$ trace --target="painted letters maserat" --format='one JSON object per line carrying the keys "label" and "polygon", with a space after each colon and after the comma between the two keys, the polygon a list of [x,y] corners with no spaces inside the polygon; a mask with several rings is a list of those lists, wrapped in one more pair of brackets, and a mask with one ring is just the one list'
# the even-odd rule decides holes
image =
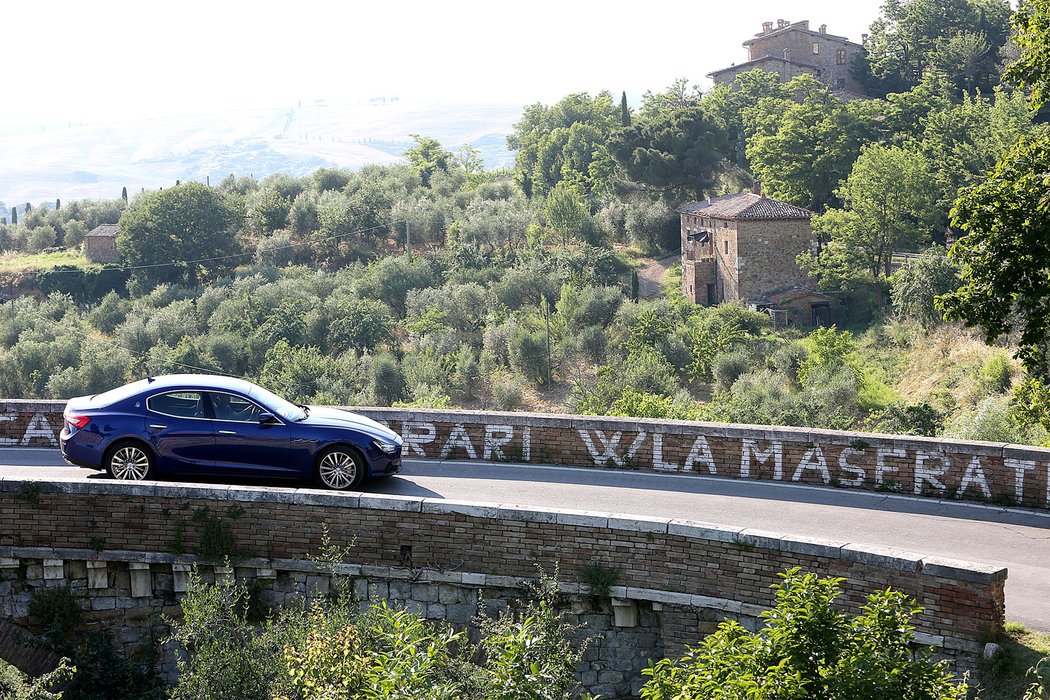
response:
{"label": "painted letters maserat", "polygon": [[569,463],[566,458],[579,454],[576,465],[647,470],[665,473],[693,474],[809,483],[959,498],[992,499],[1003,497],[1014,502],[1046,506],[1050,501],[1050,485],[1039,484],[1039,494],[1033,499],[1036,476],[1050,484],[1050,463],[885,445],[840,446],[756,438],[674,434],[654,431],[612,431],[572,428],[578,449],[554,449],[535,436],[542,431],[547,434],[556,430],[517,425],[446,424],[423,421],[403,421],[402,428],[406,457],[426,458]]}

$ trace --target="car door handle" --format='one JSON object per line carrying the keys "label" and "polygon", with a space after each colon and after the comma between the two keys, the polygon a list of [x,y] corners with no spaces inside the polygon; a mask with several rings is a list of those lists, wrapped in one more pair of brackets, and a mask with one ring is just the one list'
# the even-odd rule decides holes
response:
{"label": "car door handle", "polygon": [[148,426],[152,429],[156,429],[158,430],[165,429],[169,426],[166,425],[158,424],[151,424]]}
{"label": "car door handle", "polygon": [[236,431],[224,430],[220,430],[219,429],[218,434],[223,435],[236,435]]}

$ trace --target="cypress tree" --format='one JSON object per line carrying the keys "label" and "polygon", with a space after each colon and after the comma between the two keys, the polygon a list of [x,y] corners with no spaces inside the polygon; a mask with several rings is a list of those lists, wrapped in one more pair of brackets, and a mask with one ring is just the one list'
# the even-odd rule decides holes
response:
{"label": "cypress tree", "polygon": [[28,202],[27,202],[24,207],[24,213],[27,214],[32,210],[32,205]]}
{"label": "cypress tree", "polygon": [[127,203],[128,199],[128,195],[126,186],[122,188],[122,192],[121,196],[123,200]]}
{"label": "cypress tree", "polygon": [[12,225],[17,225],[18,223],[17,206],[16,206],[11,209],[12,221]]}
{"label": "cypress tree", "polygon": [[60,199],[56,198],[55,208],[58,210],[61,208],[61,204]]}
{"label": "cypress tree", "polygon": [[631,116],[628,108],[626,94],[624,90],[621,99],[621,127],[627,127],[631,125]]}

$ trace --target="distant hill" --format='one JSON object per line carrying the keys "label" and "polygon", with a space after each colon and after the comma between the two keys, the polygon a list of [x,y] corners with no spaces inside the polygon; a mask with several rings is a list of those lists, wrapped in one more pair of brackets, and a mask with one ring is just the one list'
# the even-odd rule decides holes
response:
{"label": "distant hill", "polygon": [[95,124],[71,124],[64,128],[0,130],[0,199],[9,206],[81,199],[110,199],[119,197],[124,186],[130,193],[174,185],[176,180],[216,183],[231,173],[262,178],[277,171],[301,176],[326,165],[354,169],[367,164],[399,162],[415,134],[436,138],[451,152],[468,143],[480,150],[488,169],[513,165],[513,154],[507,150],[505,138],[522,114],[522,105],[460,105],[412,104],[394,100],[361,104],[327,105],[323,103],[282,108],[269,108]]}

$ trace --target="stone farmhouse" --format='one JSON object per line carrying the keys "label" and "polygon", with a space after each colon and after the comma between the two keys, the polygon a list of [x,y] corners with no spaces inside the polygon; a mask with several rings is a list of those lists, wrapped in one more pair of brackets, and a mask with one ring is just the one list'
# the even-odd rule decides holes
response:
{"label": "stone farmhouse", "polygon": [[119,262],[120,258],[116,245],[116,238],[119,233],[119,226],[115,224],[101,224],[86,234],[82,244],[82,252],[90,262],[99,263],[114,263]]}
{"label": "stone farmhouse", "polygon": [[691,302],[706,305],[714,305],[728,301],[740,301],[754,308],[769,311],[778,325],[809,326],[828,324],[833,321],[831,298],[814,290],[807,275],[796,265],[796,255],[812,250],[813,240],[810,220],[814,213],[806,209],[763,196],[757,184],[754,192],[743,192],[686,204],[680,208],[682,256],[682,291]]}
{"label": "stone farmhouse", "polygon": [[801,74],[814,75],[836,92],[848,97],[862,98],[866,96],[863,86],[851,73],[850,68],[856,56],[865,52],[863,45],[851,42],[845,37],[828,34],[826,25],[821,25],[817,31],[810,30],[809,21],[791,22],[778,19],[776,29],[771,21],[763,23],[762,31],[742,43],[749,51],[748,61],[708,73],[715,84],[731,84],[739,74],[758,68],[778,74],[783,83]]}

